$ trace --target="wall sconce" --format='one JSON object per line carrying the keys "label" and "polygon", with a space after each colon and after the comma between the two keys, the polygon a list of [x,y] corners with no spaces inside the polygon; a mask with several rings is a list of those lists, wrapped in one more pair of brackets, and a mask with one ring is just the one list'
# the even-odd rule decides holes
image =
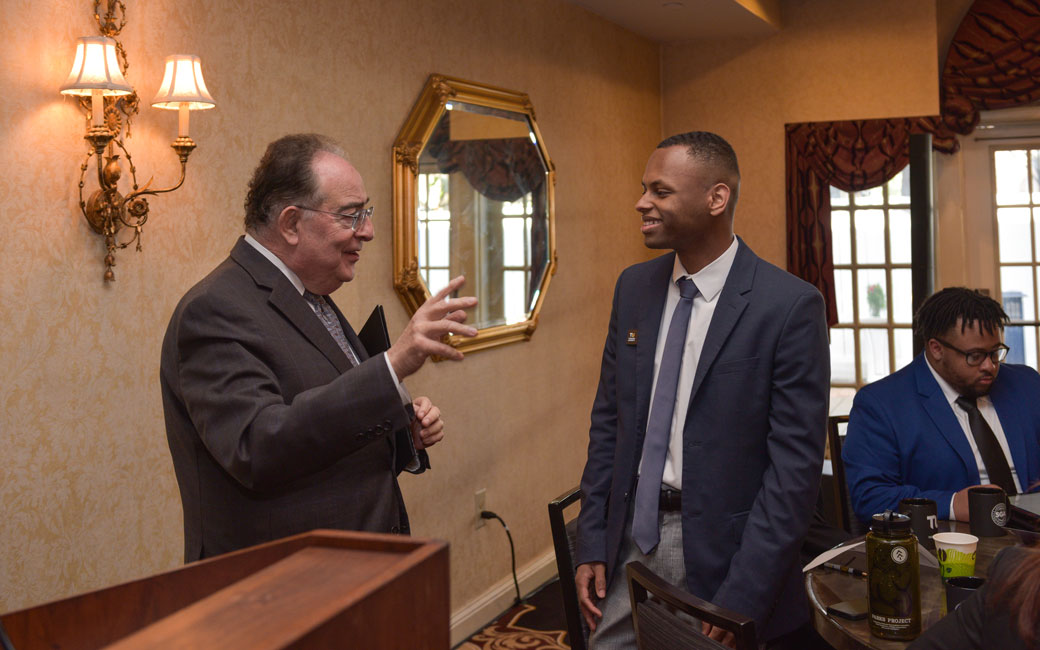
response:
{"label": "wall sconce", "polygon": [[[146,196],[170,192],[179,188],[185,181],[187,158],[197,145],[189,136],[189,111],[213,108],[216,104],[204,84],[199,57],[191,55],[173,55],[166,58],[165,71],[160,89],[152,103],[152,107],[179,111],[178,137],[170,144],[180,159],[180,180],[174,185],[164,189],[151,189],[151,179],[141,188],[137,181],[135,165],[120,133],[130,134],[130,118],[137,113],[138,97],[124,76],[128,67],[125,50],[115,38],[126,24],[125,8],[120,0],[108,0],[104,16],[97,11],[101,0],[93,0],[96,20],[103,36],[79,37],[72,70],[60,90],[62,94],[77,96],[90,117],[84,138],[89,144],[88,152],[82,164],[79,186],[81,210],[93,231],[105,237],[106,248],[104,280],[114,281],[115,251],[136,242],[136,250],[141,251],[141,233],[150,212]],[[117,189],[122,172],[116,146],[127,158],[133,189],[124,196]],[[85,201],[84,190],[91,157],[95,158],[98,188]],[[132,229],[134,233],[128,241],[118,242],[116,235],[124,227]]]}

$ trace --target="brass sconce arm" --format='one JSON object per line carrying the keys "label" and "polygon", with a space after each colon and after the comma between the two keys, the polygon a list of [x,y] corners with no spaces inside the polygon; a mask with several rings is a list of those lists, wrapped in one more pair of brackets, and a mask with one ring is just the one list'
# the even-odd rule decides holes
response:
{"label": "brass sconce arm", "polygon": [[[80,208],[93,231],[105,237],[106,248],[104,280],[114,281],[115,251],[136,243],[136,250],[141,251],[141,234],[149,213],[149,205],[146,196],[172,192],[180,188],[185,181],[187,160],[196,145],[190,137],[180,136],[171,145],[177,154],[180,162],[180,179],[172,186],[160,189],[150,188],[151,179],[140,188],[136,181],[136,169],[133,164],[129,152],[110,130],[103,127],[92,127],[84,138],[91,144],[91,149],[81,167],[80,194]],[[118,182],[122,174],[118,155],[111,153],[106,156],[105,151],[117,145],[127,158],[133,180],[133,191],[124,196],[118,192]],[[95,157],[98,187],[85,201],[83,195],[86,175],[91,157]],[[121,242],[117,241],[117,233],[124,227],[133,229],[133,235],[129,240]]]}
{"label": "brass sconce arm", "polygon": [[[197,145],[189,136],[189,111],[209,109],[216,105],[203,80],[199,56],[177,54],[166,57],[163,80],[151,106],[156,108],[179,111],[178,136],[171,145],[180,160],[180,178],[173,186],[162,189],[151,189],[151,179],[142,187],[138,186],[135,166],[124,141],[130,134],[130,118],[138,112],[139,97],[124,75],[128,67],[125,49],[116,38],[126,23],[123,0],[106,0],[103,13],[100,0],[93,0],[94,18],[102,35],[78,38],[75,60],[68,78],[61,88],[63,94],[77,96],[90,117],[85,138],[90,147],[82,164],[79,184],[80,208],[92,230],[105,238],[106,251],[104,280],[114,281],[115,251],[136,242],[136,250],[141,251],[141,233],[150,213],[147,196],[173,192],[185,182],[187,159]],[[124,197],[118,190],[122,170],[116,148],[126,157],[132,188]],[[84,197],[91,157],[95,158],[97,187],[88,198]],[[128,241],[118,241],[117,234],[124,227],[134,231]]]}

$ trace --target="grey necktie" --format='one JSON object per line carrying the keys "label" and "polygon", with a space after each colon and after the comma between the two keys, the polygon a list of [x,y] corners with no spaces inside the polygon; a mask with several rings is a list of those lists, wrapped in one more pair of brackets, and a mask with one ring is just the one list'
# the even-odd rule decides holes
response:
{"label": "grey necktie", "polygon": [[670,438],[678,383],[693,300],[698,291],[693,281],[687,277],[677,281],[681,297],[674,310],[666,337],[643,446],[641,471],[635,497],[632,537],[643,554],[649,554],[659,543],[658,511],[662,476]]}
{"label": "grey necktie", "polygon": [[354,367],[360,365],[360,361],[356,353],[348,341],[340,324],[338,317],[326,299],[322,296],[305,291],[303,296]]}
{"label": "grey necktie", "polygon": [[995,435],[978,408],[976,399],[960,396],[955,401],[968,414],[969,426],[987,472],[990,483],[998,485],[1009,495],[1017,494],[1008,461]]}

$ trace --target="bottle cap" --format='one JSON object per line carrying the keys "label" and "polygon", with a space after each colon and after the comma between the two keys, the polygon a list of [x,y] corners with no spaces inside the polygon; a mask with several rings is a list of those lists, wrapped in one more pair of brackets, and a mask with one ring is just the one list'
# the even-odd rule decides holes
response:
{"label": "bottle cap", "polygon": [[891,510],[887,510],[883,513],[874,514],[872,518],[871,527],[871,531],[888,536],[904,533],[909,533],[911,529],[910,517],[904,514],[896,513]]}

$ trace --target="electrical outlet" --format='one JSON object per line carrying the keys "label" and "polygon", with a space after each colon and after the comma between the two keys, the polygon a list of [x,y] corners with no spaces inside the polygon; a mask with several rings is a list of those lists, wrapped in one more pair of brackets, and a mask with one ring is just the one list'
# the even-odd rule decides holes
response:
{"label": "electrical outlet", "polygon": [[484,526],[486,521],[480,516],[482,511],[486,510],[486,488],[481,489],[476,491],[474,495],[475,503],[475,519],[474,528],[478,529]]}

